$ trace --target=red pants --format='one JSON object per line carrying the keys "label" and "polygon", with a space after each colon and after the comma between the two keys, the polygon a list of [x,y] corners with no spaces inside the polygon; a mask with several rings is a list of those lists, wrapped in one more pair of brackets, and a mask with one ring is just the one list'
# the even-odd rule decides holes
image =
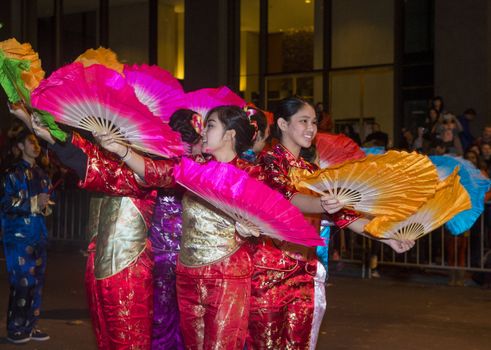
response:
{"label": "red pants", "polygon": [[94,274],[95,242],[91,242],[89,246],[89,254],[86,271],[86,286],[88,303],[99,350],[145,350],[150,349],[151,343],[152,320],[153,312],[153,279],[152,274],[153,260],[148,246],[135,262],[117,274],[107,278],[96,280]]}
{"label": "red pants", "polygon": [[230,256],[218,262],[201,267],[188,267],[183,265],[178,261],[176,270],[177,278],[177,296],[180,314],[180,323],[186,349],[199,350],[219,349],[224,350],[243,350],[247,333],[250,293],[251,286],[250,281],[252,270],[251,260],[248,246],[244,245]]}
{"label": "red pants", "polygon": [[314,307],[314,278],[316,274],[316,260],[302,261],[291,258],[269,240],[263,240],[256,248],[253,258],[254,271],[252,276],[251,305],[249,326],[248,349],[309,349]]}

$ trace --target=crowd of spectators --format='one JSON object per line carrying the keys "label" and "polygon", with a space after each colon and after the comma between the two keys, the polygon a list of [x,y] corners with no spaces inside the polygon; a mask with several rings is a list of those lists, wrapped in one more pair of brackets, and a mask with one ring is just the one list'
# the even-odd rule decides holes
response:
{"label": "crowd of spectators", "polygon": [[[349,137],[360,146],[367,147],[379,146],[386,149],[393,148],[397,150],[415,151],[429,155],[451,155],[463,157],[473,164],[486,178],[491,176],[491,124],[485,124],[480,135],[474,135],[472,131],[472,123],[479,118],[475,108],[468,108],[461,114],[457,116],[446,110],[443,98],[438,96],[433,98],[429,104],[425,121],[414,130],[406,128],[402,129],[399,144],[392,147],[388,134],[384,132],[378,123],[372,122],[363,126],[365,137],[361,137],[350,124],[343,127],[340,132]],[[423,255],[419,256],[423,262],[441,264],[442,260],[447,266],[462,267],[463,268],[450,270],[450,285],[463,285],[466,280],[465,268],[470,260],[471,267],[478,267],[489,256],[489,264],[491,264],[491,191],[485,196],[484,229],[481,233],[481,223],[479,219],[471,230],[459,236],[453,236],[446,232],[443,238],[438,234],[432,235],[431,252],[433,263],[427,253],[428,249],[422,248]],[[316,105],[320,122],[319,130],[330,132],[334,130],[333,123],[329,115],[323,109],[322,104]],[[370,251],[376,255],[371,256],[370,263],[374,276],[378,276],[376,254],[379,246],[375,243]],[[428,237],[422,237],[420,244],[424,246],[430,245]],[[481,239],[484,247],[484,257],[481,253]],[[467,256],[470,251],[470,257]]]}

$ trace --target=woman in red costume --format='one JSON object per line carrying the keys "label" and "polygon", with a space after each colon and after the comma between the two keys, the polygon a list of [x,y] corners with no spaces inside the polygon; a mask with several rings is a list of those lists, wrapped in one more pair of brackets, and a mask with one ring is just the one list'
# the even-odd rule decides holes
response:
{"label": "woman in red costume", "polygon": [[[252,268],[249,247],[246,241],[237,234],[234,221],[200,198],[189,192],[183,196],[183,229],[181,241],[181,248],[176,269],[178,301],[180,314],[181,329],[186,349],[243,349],[247,332]],[[202,141],[202,152],[210,155],[217,161],[231,164],[247,171],[255,177],[257,168],[237,157],[251,146],[255,130],[244,111],[236,106],[223,106],[212,109],[206,117]],[[142,157],[123,146],[116,143],[108,136],[101,136],[101,145],[120,156],[149,186],[168,187],[166,179],[172,175],[172,162],[165,160],[157,161]],[[196,158],[201,162],[207,161]]]}
{"label": "woman in red costume", "polygon": [[[75,133],[63,144],[56,143],[48,130],[36,124],[32,125],[30,116],[20,107],[11,112],[35,130],[36,135],[48,142],[48,147],[58,155],[62,163],[74,170],[80,178],[79,187],[87,190],[113,194],[109,196],[96,196],[91,201],[88,228],[91,238],[85,278],[89,307],[98,348],[103,350],[150,349],[152,331],[153,295],[153,259],[147,234],[155,201],[155,192],[140,189],[130,169],[122,168],[120,160]],[[137,189],[130,198],[126,195],[129,189]]]}
{"label": "woman in red costume", "polygon": [[[314,279],[317,273],[318,263],[314,249],[268,238],[261,238],[256,245],[253,255],[254,272],[252,278],[252,294],[249,327],[248,349],[308,349],[316,346],[311,342],[313,323],[314,307],[316,298],[314,291]],[[309,103],[298,98],[289,98],[281,101],[275,114],[274,135],[281,141],[270,150],[262,153],[257,160],[263,170],[265,181],[269,186],[279,191],[305,214],[328,213],[331,221],[341,228],[347,227],[360,234],[368,220],[360,218],[359,214],[353,211],[342,209],[342,205],[335,199],[324,197],[315,200],[311,197],[297,192],[289,176],[289,171],[295,167],[312,171],[317,170],[317,166],[306,161],[300,155],[301,150],[310,147],[317,131],[317,121],[314,109]],[[385,241],[399,252],[409,249],[415,242],[400,243],[396,241]]]}

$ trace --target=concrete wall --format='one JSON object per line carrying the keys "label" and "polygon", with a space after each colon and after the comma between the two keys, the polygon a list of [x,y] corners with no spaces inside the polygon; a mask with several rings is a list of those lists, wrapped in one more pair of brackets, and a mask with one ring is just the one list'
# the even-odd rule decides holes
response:
{"label": "concrete wall", "polygon": [[491,77],[491,48],[489,44],[491,37],[491,2],[484,0],[463,1],[459,0],[435,0],[435,94],[443,96],[447,110],[456,114],[461,114],[465,108],[472,107],[478,111],[478,117],[471,127],[475,136],[479,135],[485,122],[491,123],[491,91],[490,87]]}

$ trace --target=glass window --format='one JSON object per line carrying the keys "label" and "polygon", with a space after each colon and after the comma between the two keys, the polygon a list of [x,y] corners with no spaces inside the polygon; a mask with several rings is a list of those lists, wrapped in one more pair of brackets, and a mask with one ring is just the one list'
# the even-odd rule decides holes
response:
{"label": "glass window", "polygon": [[269,110],[274,110],[278,101],[284,98],[294,95],[299,96],[313,104],[322,100],[315,93],[316,90],[322,91],[322,87],[317,86],[322,82],[322,73],[312,73],[308,74],[291,75],[280,77],[266,77],[267,95],[267,104],[266,108]]}
{"label": "glass window", "polygon": [[382,64],[391,64],[394,60],[394,2],[391,0],[332,0],[332,68],[349,67],[355,67]]}
{"label": "glass window", "polygon": [[109,0],[109,47],[117,53],[120,61],[130,64],[137,63],[148,63],[149,53],[149,5],[148,0]]}
{"label": "glass window", "polygon": [[[314,28],[314,10],[316,7],[316,2],[321,3],[321,1],[309,0],[304,1],[294,0],[268,0],[268,73],[305,72],[314,70],[314,40],[319,39],[314,37],[314,29],[322,32],[322,28],[318,27]],[[322,51],[321,41],[320,39],[318,48]],[[318,11],[320,18],[322,13]]]}
{"label": "glass window", "polygon": [[362,140],[366,135],[363,126],[367,121],[374,121],[380,124],[382,131],[387,132],[392,140],[393,132],[393,123],[394,105],[393,72],[392,68],[375,68],[373,69],[357,70],[338,72],[332,72],[330,77],[331,91],[331,99],[330,103],[332,116],[335,121],[337,130],[340,131],[339,126],[348,123],[356,127]]}
{"label": "glass window", "polygon": [[179,79],[184,79],[184,0],[158,0],[158,33],[157,37],[158,57],[157,62],[159,66],[167,70]]}

